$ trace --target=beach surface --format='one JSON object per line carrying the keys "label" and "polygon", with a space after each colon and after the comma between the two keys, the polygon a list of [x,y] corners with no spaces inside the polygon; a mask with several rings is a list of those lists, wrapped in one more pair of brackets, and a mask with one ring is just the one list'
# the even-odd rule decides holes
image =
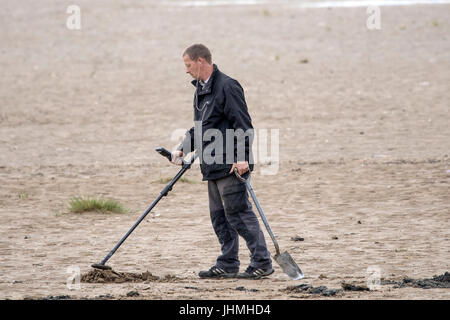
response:
{"label": "beach surface", "polygon": [[[81,30],[68,29],[66,5],[52,1],[4,1],[0,15],[0,252],[0,299],[42,299],[53,297],[80,299],[450,299],[450,289],[395,285],[405,278],[428,279],[450,271],[450,89],[450,51],[449,26],[450,4],[380,7],[380,29],[368,30],[366,7],[311,8],[271,3],[246,5],[184,6],[161,1],[76,1],[81,11]],[[79,276],[92,272],[91,264],[102,260],[179,170],[153,150],[159,146],[173,150],[186,130],[193,126],[193,88],[181,57],[185,48],[194,43],[207,44],[220,70],[241,82],[258,139],[267,133],[268,159],[260,140],[255,140],[257,161],[251,183],[282,249],[289,252],[305,274],[304,280],[291,281],[274,261],[275,274],[263,280],[199,280],[197,273],[213,266],[221,248],[210,223],[206,182],[202,181],[198,164],[194,164],[172,191],[162,199],[107,263],[117,272],[152,273],[140,282],[78,282]],[[128,209],[128,213],[69,212],[69,200],[80,195],[118,200]],[[292,289],[301,284],[338,290],[333,296]],[[240,244],[241,271],[245,271],[250,259],[243,239]],[[271,133],[278,137],[279,156],[271,158]],[[345,290],[343,283],[371,287],[362,291]],[[270,237],[264,229],[270,252],[275,253]]]}

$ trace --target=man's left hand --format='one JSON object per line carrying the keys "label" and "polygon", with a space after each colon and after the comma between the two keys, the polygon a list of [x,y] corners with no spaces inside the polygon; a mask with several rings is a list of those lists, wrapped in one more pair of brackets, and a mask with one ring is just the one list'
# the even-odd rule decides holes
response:
{"label": "man's left hand", "polygon": [[230,173],[233,173],[235,168],[239,169],[238,170],[239,175],[242,175],[248,171],[249,171],[249,166],[248,161],[243,162],[237,161],[239,162],[233,163],[232,168],[231,167]]}

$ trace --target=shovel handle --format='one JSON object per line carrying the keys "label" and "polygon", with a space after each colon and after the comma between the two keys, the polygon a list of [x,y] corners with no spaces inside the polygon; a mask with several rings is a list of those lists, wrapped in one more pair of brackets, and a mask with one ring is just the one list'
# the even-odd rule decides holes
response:
{"label": "shovel handle", "polygon": [[[244,178],[239,174],[238,169],[236,166],[234,169],[234,173],[238,179],[239,180],[244,183],[246,183],[247,179]],[[249,173],[250,175],[250,170]]]}
{"label": "shovel handle", "polygon": [[[272,231],[259,202],[249,181],[249,178],[245,179],[238,172],[238,168],[234,168],[234,173],[238,179],[239,180],[245,184],[256,206],[266,228],[274,244],[276,251],[276,256],[280,255],[280,251],[278,243],[273,232]],[[250,175],[250,170],[249,173]]]}

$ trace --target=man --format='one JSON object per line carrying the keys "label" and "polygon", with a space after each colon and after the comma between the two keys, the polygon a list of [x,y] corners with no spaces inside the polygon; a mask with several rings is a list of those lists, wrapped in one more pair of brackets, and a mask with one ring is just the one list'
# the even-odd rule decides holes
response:
{"label": "man", "polygon": [[[221,254],[217,259],[215,265],[208,270],[199,272],[199,278],[226,278],[233,277],[258,279],[273,273],[272,262],[260,225],[249,200],[245,185],[237,179],[234,173],[236,167],[239,174],[248,178],[253,166],[251,159],[251,137],[240,134],[231,138],[225,136],[231,132],[252,132],[253,128],[246,104],[242,87],[237,81],[222,73],[212,61],[211,53],[207,47],[201,44],[194,44],[185,50],[183,58],[187,73],[195,79],[191,82],[196,88],[194,99],[194,116],[195,126],[188,131],[182,143],[172,155],[172,162],[180,165],[184,155],[197,149],[200,159],[200,166],[204,181],[208,181],[208,191],[210,215],[212,224],[221,246]],[[240,260],[238,256],[239,242],[239,236],[243,237],[250,252],[250,264],[244,273],[239,273]],[[215,139],[205,137],[207,132],[212,132]],[[207,150],[211,151],[208,155],[213,156],[208,158],[204,154]],[[241,142],[245,144],[244,148],[238,148]]]}

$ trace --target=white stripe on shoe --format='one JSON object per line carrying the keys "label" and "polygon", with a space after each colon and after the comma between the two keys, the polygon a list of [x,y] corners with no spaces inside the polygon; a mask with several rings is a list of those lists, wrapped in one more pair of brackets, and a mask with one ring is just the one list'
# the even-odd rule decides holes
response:
{"label": "white stripe on shoe", "polygon": [[262,276],[260,275],[264,274],[264,270],[260,269],[256,269],[253,273],[257,275],[258,276]]}
{"label": "white stripe on shoe", "polygon": [[216,268],[212,271],[217,275],[224,274],[225,272],[224,270],[219,268]]}

